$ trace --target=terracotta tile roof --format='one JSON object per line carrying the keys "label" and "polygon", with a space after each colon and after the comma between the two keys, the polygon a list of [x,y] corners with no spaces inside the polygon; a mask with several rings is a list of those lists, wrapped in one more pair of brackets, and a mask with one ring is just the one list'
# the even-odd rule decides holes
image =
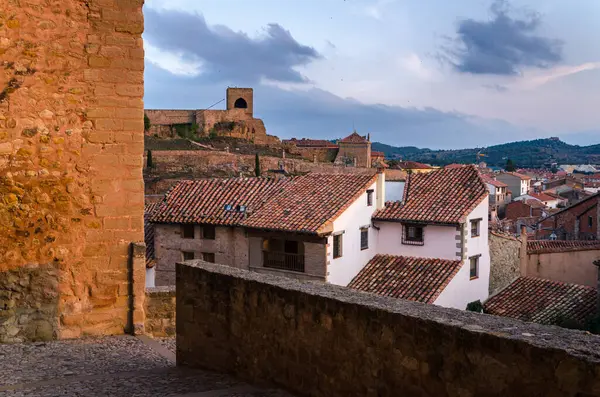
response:
{"label": "terracotta tile roof", "polygon": [[371,154],[372,157],[385,157],[385,153],[384,152],[376,151],[372,151]]}
{"label": "terracotta tile roof", "polygon": [[460,269],[463,262],[456,260],[452,260],[384,255],[375,255],[350,283],[348,287],[363,291],[391,297],[427,303],[434,303],[436,299]]}
{"label": "terracotta tile roof", "polygon": [[353,132],[352,134],[340,140],[339,139],[339,143],[354,143],[358,144],[367,143],[368,141],[366,137],[367,136],[362,136],[357,133],[358,132]]}
{"label": "terracotta tile roof", "polygon": [[546,206],[544,203],[536,199],[527,199],[525,200],[519,200],[517,201],[521,201],[533,208],[545,208]]}
{"label": "terracotta tile roof", "polygon": [[486,313],[502,316],[516,318],[521,320],[553,325],[559,317],[566,317],[582,323],[595,313],[597,293],[595,288],[581,285],[565,283],[530,277],[520,277],[496,295],[487,300],[484,306]]}
{"label": "terracotta tile roof", "polygon": [[327,232],[331,222],[335,219],[376,181],[377,176],[373,173],[365,174],[326,174],[313,173],[297,178],[282,191],[265,204],[260,210],[253,214],[244,222],[244,226],[254,228],[285,231],[291,231],[315,234],[322,234]]}
{"label": "terracotta tile roof", "polygon": [[318,147],[337,148],[338,146],[334,143],[326,140],[310,139],[305,138],[299,139],[293,138],[289,140],[283,140],[283,143],[290,143],[294,144],[298,147]]}
{"label": "terracotta tile roof", "polygon": [[541,201],[552,201],[556,200],[556,198],[547,194],[543,193],[530,193],[529,195]]}
{"label": "terracotta tile roof", "polygon": [[443,168],[452,169],[454,169],[459,168],[465,166],[465,164],[460,164],[454,163],[452,164],[447,165]]}
{"label": "terracotta tile roof", "polygon": [[514,176],[519,178],[522,180],[531,180],[531,177],[515,172],[503,172],[503,174],[506,174]]}
{"label": "terracotta tile roof", "polygon": [[397,167],[401,169],[431,169],[434,168],[430,166],[425,164],[413,161],[402,161],[398,163]]}
{"label": "terracotta tile roof", "polygon": [[492,185],[496,187],[507,187],[508,185],[502,182],[490,177],[486,175],[482,175],[482,180],[483,178],[484,182]]}
{"label": "terracotta tile roof", "polygon": [[427,173],[409,175],[404,191],[404,203],[400,202],[386,203],[386,207],[376,212],[372,218],[380,220],[448,224],[458,224],[463,222],[465,217],[488,195],[488,191],[476,168],[471,165],[454,169],[442,169]]}
{"label": "terracotta tile roof", "polygon": [[155,263],[154,238],[154,225],[150,221],[151,216],[159,205],[158,203],[145,204],[144,221],[144,228],[146,251],[146,267],[150,268],[154,267]]}
{"label": "terracotta tile roof", "polygon": [[527,242],[527,254],[549,253],[564,252],[590,250],[600,250],[600,241],[596,240],[589,241],[581,240],[535,240]]}
{"label": "terracotta tile roof", "polygon": [[[191,181],[181,181],[166,194],[165,198],[151,218],[152,223],[187,223],[223,225],[234,226],[241,225],[247,216],[261,208],[266,201],[278,194],[291,183],[291,179],[281,178],[232,178],[226,179],[215,178]],[[246,206],[246,214],[237,210],[238,205]],[[231,205],[233,210],[225,211],[225,205]]]}

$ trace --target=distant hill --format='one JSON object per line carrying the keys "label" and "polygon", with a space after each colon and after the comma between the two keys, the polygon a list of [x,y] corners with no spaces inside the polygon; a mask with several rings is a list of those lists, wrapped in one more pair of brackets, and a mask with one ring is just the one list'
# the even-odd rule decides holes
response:
{"label": "distant hill", "polygon": [[413,147],[396,147],[376,142],[372,143],[372,150],[384,152],[388,158],[400,157],[404,160],[410,160],[427,163],[434,165],[445,165],[453,163],[475,163],[479,151],[486,156],[480,158],[491,166],[504,166],[509,157],[517,167],[530,168],[536,168],[549,167],[552,163],[565,164],[600,164],[600,144],[587,146],[570,145],[555,138],[514,142],[482,148],[477,148],[453,150],[441,150],[421,149]]}

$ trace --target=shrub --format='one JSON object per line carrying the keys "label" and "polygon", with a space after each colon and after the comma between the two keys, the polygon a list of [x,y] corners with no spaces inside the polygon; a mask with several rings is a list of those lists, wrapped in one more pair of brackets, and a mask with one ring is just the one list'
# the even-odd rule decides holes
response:
{"label": "shrub", "polygon": [[151,127],[151,122],[149,118],[145,113],[144,115],[144,127],[145,131],[148,131]]}
{"label": "shrub", "polygon": [[467,304],[466,310],[469,311],[481,313],[483,312],[483,305],[481,301],[480,300],[476,300]]}
{"label": "shrub", "polygon": [[261,175],[260,162],[259,155],[257,152],[255,155],[255,173],[256,177],[260,177]]}

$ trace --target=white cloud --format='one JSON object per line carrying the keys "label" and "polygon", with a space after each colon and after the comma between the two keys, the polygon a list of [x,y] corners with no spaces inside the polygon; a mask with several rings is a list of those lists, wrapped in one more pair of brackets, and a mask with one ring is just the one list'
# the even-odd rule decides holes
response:
{"label": "white cloud", "polygon": [[202,71],[202,63],[199,61],[194,61],[184,58],[182,54],[178,54],[164,51],[152,45],[145,39],[144,46],[146,60],[165,70],[166,70],[173,74],[181,76],[198,76]]}
{"label": "white cloud", "polygon": [[429,67],[424,63],[422,58],[416,53],[412,53],[407,56],[398,58],[398,62],[399,66],[408,71],[420,79],[426,81],[430,81],[437,80],[440,74],[434,69]]}
{"label": "white cloud", "polygon": [[378,20],[382,20],[384,15],[384,10],[387,6],[396,0],[373,0],[373,4],[368,5],[364,9],[365,14],[370,17]]}

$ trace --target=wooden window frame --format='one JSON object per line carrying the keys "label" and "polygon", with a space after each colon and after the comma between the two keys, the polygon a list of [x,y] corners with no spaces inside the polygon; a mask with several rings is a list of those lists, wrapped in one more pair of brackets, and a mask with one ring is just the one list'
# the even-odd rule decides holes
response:
{"label": "wooden window frame", "polygon": [[[202,228],[202,239],[211,240],[215,240],[216,238],[216,227],[213,225],[203,225]],[[212,231],[212,233],[207,233],[207,230]]]}
{"label": "wooden window frame", "polygon": [[[195,225],[191,224],[182,224],[181,227],[181,238],[186,239],[195,239]],[[191,229],[191,237],[189,237],[189,233],[186,233],[186,231],[190,231]]]}
{"label": "wooden window frame", "polygon": [[[407,245],[411,245],[424,246],[424,232],[425,226],[418,224],[402,224],[402,244]],[[409,228],[415,228],[415,231],[421,229],[420,235],[420,239],[419,237],[409,237]],[[415,233],[418,234],[420,233]]]}
{"label": "wooden window frame", "polygon": [[[182,260],[184,261],[193,260],[195,259],[195,252],[191,251],[181,251],[182,256]],[[191,254],[191,258],[187,258],[186,260],[186,254]]]}
{"label": "wooden window frame", "polygon": [[[333,255],[333,259],[341,258],[343,255],[343,233],[333,234],[333,246],[332,250]],[[336,241],[338,241],[337,246],[337,251],[336,248]]]}
{"label": "wooden window frame", "polygon": [[[361,251],[369,249],[369,228],[367,227],[361,227],[360,230],[360,247]],[[364,233],[366,232],[365,236],[366,234],[366,244],[367,245],[363,246],[363,234]]]}
{"label": "wooden window frame", "polygon": [[[469,274],[470,280],[474,280],[479,278],[479,259],[482,255],[477,255],[469,257],[469,266],[470,266],[469,270]],[[473,271],[472,265],[474,259],[475,263],[475,275],[472,274],[472,269]]]}
{"label": "wooden window frame", "polygon": [[[202,260],[209,263],[216,263],[215,253],[207,252],[202,252]],[[207,256],[211,256],[212,254],[212,260],[207,259]]]}
{"label": "wooden window frame", "polygon": [[[481,224],[482,218],[478,218],[476,219],[471,219],[470,222],[470,233],[472,238],[479,237],[481,234]],[[475,226],[476,232],[476,234],[473,233],[474,226]]]}

